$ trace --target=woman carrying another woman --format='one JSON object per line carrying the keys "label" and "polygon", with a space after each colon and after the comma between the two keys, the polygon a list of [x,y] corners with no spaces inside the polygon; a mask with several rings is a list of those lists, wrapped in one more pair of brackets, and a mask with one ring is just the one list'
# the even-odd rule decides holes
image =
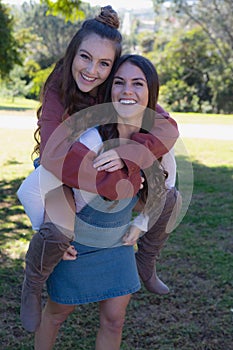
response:
{"label": "woman carrying another woman", "polygon": [[[120,346],[126,309],[132,293],[136,292],[140,287],[133,245],[129,245],[139,237],[134,236],[131,242],[125,245],[127,238],[126,234],[130,223],[133,209],[136,203],[140,203],[145,214],[153,208],[158,207],[166,191],[164,186],[165,178],[164,173],[156,159],[152,166],[145,170],[145,184],[142,190],[131,198],[109,201],[98,195],[76,214],[75,237],[72,243],[78,253],[78,258],[71,261],[62,260],[55,268],[47,281],[47,285],[49,297],[42,316],[41,324],[35,335],[35,350],[47,350],[52,349],[61,324],[74,309],[76,304],[83,304],[91,302],[99,302],[100,308],[100,325],[96,340],[96,350],[119,350]],[[155,113],[150,113],[155,110],[159,87],[157,72],[151,63],[145,58],[135,55],[127,55],[121,57],[114,73],[111,94],[113,105],[108,124],[87,130],[80,138],[83,143],[92,145],[91,149],[101,150],[105,145],[110,146],[108,141],[112,139],[115,147],[116,140],[120,143],[131,137],[132,133],[137,132],[145,133],[153,127]],[[113,247],[105,247],[110,237]],[[90,245],[90,235],[93,239]],[[56,131],[52,137],[56,138]]]}
{"label": "woman carrying another woman", "polygon": [[[98,170],[92,166],[97,155],[80,142],[75,142],[68,150],[56,146],[62,144],[65,134],[49,143],[50,148],[48,148],[48,141],[55,130],[72,114],[90,106],[104,102],[107,80],[116,60],[121,55],[121,36],[118,30],[119,22],[117,15],[110,6],[101,9],[101,14],[94,19],[86,20],[69,44],[64,58],[59,61],[45,84],[43,94],[42,105],[38,112],[39,118],[38,122],[41,140],[40,147],[40,155],[42,164],[63,182],[70,187],[79,188],[80,168],[85,157],[86,173],[82,173],[82,189],[93,193],[97,193],[111,200],[129,197],[129,193],[133,187],[133,194],[136,195],[141,185],[141,176],[140,169],[148,168],[156,159],[168,151],[174,144],[178,136],[177,126],[174,120],[156,104],[156,110],[166,116],[156,119],[149,133],[134,132],[131,136],[132,140],[143,146],[137,150],[137,158],[135,159],[135,145],[121,145],[102,154],[98,159]],[[73,237],[73,212],[71,211],[69,226],[65,226],[65,220],[63,216],[64,203],[59,201],[59,191],[46,199],[45,204],[42,197],[39,182],[39,171],[35,170],[24,182],[18,192],[18,196],[25,208],[27,214],[32,218],[33,212],[39,209],[40,216],[39,220],[33,224],[33,228],[38,231],[32,238],[26,258],[25,276],[22,293],[21,316],[24,327],[30,331],[35,331],[40,324],[40,297],[43,284],[68,248]],[[45,223],[40,226],[44,216],[44,203],[47,212],[51,213],[53,209],[57,218],[51,223]],[[68,187],[61,188],[67,193],[67,201],[72,204],[73,199]],[[126,187],[122,180],[128,180],[131,189],[125,192]],[[89,181],[90,171],[97,182]],[[116,184],[118,188],[121,197],[117,197]],[[60,207],[62,215],[58,215]],[[85,128],[90,126],[87,121]],[[34,200],[34,205],[31,201],[30,198]],[[146,146],[150,151],[146,152]],[[104,160],[108,157],[108,163]]]}

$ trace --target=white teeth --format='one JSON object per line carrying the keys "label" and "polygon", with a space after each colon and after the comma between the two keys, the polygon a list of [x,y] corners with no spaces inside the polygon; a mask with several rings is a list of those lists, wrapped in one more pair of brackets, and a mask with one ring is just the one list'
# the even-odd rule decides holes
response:
{"label": "white teeth", "polygon": [[123,104],[129,105],[130,104],[134,104],[137,102],[134,100],[120,100],[120,103]]}
{"label": "white teeth", "polygon": [[91,82],[96,80],[94,79],[96,78],[92,78],[85,76],[87,75],[82,74],[82,77],[86,80]]}

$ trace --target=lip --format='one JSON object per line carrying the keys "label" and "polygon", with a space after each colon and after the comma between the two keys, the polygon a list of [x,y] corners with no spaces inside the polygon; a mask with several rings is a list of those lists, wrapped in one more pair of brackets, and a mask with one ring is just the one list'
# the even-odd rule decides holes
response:
{"label": "lip", "polygon": [[92,83],[96,81],[96,77],[90,77],[87,75],[83,73],[80,73],[81,76],[84,81],[88,83]]}

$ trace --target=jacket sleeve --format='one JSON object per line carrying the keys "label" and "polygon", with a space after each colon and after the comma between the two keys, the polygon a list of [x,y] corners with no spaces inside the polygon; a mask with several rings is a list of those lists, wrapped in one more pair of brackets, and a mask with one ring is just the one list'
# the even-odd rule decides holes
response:
{"label": "jacket sleeve", "polygon": [[40,126],[40,136],[41,140],[40,147],[40,154],[42,155],[43,152],[46,144],[49,138],[55,130],[61,123],[63,118],[64,111],[64,107],[60,101],[60,99],[58,93],[55,88],[51,87],[45,92],[45,93],[42,106],[41,116],[38,122],[38,126]]}
{"label": "jacket sleeve", "polygon": [[97,193],[111,200],[133,197],[138,192],[141,182],[140,168],[136,166],[133,162],[128,161],[128,167],[111,173],[103,171],[99,172],[93,167],[93,161],[96,156],[96,153],[90,150],[80,142],[75,141],[75,138],[71,137],[70,118],[61,123],[51,135],[46,144],[41,159],[41,163],[46,169],[50,171],[65,184],[71,187],[78,188],[94,193]]}
{"label": "jacket sleeve", "polygon": [[135,163],[142,169],[147,168],[152,165],[155,160],[158,159],[169,151],[173,147],[179,136],[178,126],[176,122],[161,106],[157,104],[156,108],[156,112],[154,125],[150,132],[146,134],[144,133],[134,133],[131,138],[132,142],[129,144],[120,146],[116,148],[118,154],[124,161],[126,165],[129,160]]}

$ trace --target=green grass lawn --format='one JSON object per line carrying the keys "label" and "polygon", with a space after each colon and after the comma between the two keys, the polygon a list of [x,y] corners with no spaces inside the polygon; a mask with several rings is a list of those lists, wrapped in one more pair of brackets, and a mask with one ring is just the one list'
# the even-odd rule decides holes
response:
{"label": "green grass lawn", "polygon": [[[121,350],[128,350],[228,350],[232,348],[232,337],[233,301],[232,289],[233,253],[232,229],[233,147],[232,142],[198,139],[184,140],[194,169],[194,189],[190,206],[184,219],[171,235],[161,255],[157,268],[158,274],[170,287],[171,293],[164,297],[152,295],[143,288],[133,296],[128,309]],[[0,245],[1,252],[0,283],[0,305],[1,310],[0,327],[1,348],[5,350],[31,350],[33,346],[33,336],[22,328],[19,318],[20,294],[23,277],[24,255],[32,233],[29,221],[16,197],[16,191],[22,181],[32,169],[30,155],[34,143],[31,131],[0,129],[1,144],[0,163],[1,178]],[[77,307],[76,311],[62,327],[55,348],[64,350],[77,349],[89,350],[94,349],[95,336],[98,325],[98,308],[96,304]],[[47,292],[44,291],[44,300]]]}
{"label": "green grass lawn", "polygon": [[35,109],[38,107],[38,101],[34,100],[17,97],[16,96],[13,100],[8,98],[4,98],[0,96],[0,111],[3,110],[8,110],[19,111]]}
{"label": "green grass lawn", "polygon": [[219,124],[224,125],[233,124],[233,114],[229,115],[206,114],[194,113],[180,113],[172,112],[171,114],[178,123],[182,123],[203,124]]}

